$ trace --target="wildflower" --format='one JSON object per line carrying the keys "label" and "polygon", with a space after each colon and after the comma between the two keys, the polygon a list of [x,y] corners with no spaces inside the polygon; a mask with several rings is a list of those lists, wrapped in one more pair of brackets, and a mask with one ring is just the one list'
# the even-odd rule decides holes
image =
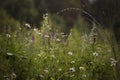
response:
{"label": "wildflower", "polygon": [[42,75],[38,75],[42,78],[44,78],[44,76]]}
{"label": "wildflower", "polygon": [[57,43],[58,42],[62,41],[60,39],[56,39]]}
{"label": "wildflower", "polygon": [[29,28],[31,28],[30,24],[26,23],[25,26]]}
{"label": "wildflower", "polygon": [[85,34],[80,38],[82,38],[84,42],[88,42],[89,38],[90,37],[86,34]]}
{"label": "wildflower", "polygon": [[49,35],[44,35],[45,38],[49,38]]}
{"label": "wildflower", "polygon": [[45,73],[49,73],[48,69],[47,67],[44,71]]}
{"label": "wildflower", "polygon": [[46,13],[45,16],[48,16],[48,13]]}
{"label": "wildflower", "polygon": [[51,55],[51,58],[55,58],[55,55]]}
{"label": "wildflower", "polygon": [[46,73],[50,72],[48,70],[44,70],[45,74]]}
{"label": "wildflower", "polygon": [[111,62],[111,66],[116,66],[117,61],[115,59],[111,58],[110,57]]}
{"label": "wildflower", "polygon": [[36,34],[40,35],[43,34],[39,32]]}
{"label": "wildflower", "polygon": [[12,36],[10,34],[6,34],[6,37],[10,38]]}
{"label": "wildflower", "polygon": [[34,43],[35,38],[34,34],[33,36],[32,34],[32,40]]}
{"label": "wildflower", "polygon": [[75,67],[72,67],[68,69],[72,72],[75,72]]}
{"label": "wildflower", "polygon": [[68,52],[68,56],[69,54],[70,56],[74,54],[72,52]]}
{"label": "wildflower", "polygon": [[38,57],[41,57],[41,54],[38,54]]}
{"label": "wildflower", "polygon": [[48,19],[48,13],[47,13],[43,15],[43,18],[46,22]]}
{"label": "wildflower", "polygon": [[16,78],[17,75],[13,72],[11,76],[13,80],[15,78]]}
{"label": "wildflower", "polygon": [[94,51],[93,56],[98,57],[99,54],[96,52],[95,53]]}
{"label": "wildflower", "polygon": [[51,39],[55,39],[56,38],[53,32],[50,32],[49,35]]}
{"label": "wildflower", "polygon": [[32,29],[36,32],[38,31],[37,28]]}
{"label": "wildflower", "polygon": [[85,70],[85,67],[80,66],[79,69],[81,70]]}
{"label": "wildflower", "polygon": [[31,38],[29,41],[30,43],[34,43],[35,39],[35,36],[33,34]]}
{"label": "wildflower", "polygon": [[58,71],[62,71],[61,67],[60,69],[59,67]]}
{"label": "wildflower", "polygon": [[76,61],[71,61],[71,64],[74,64],[75,62]]}
{"label": "wildflower", "polygon": [[7,53],[8,56],[13,56],[13,54],[11,53]]}
{"label": "wildflower", "polygon": [[90,63],[91,64],[93,64],[92,60]]}
{"label": "wildflower", "polygon": [[93,27],[90,34],[91,39],[90,37],[90,42],[91,44],[95,44],[96,43],[97,35],[97,30],[95,24],[96,23],[93,23]]}

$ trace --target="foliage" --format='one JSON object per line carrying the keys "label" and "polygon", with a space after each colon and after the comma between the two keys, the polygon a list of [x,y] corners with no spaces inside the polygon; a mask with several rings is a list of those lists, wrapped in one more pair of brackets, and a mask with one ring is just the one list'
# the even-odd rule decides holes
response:
{"label": "foliage", "polygon": [[0,7],[6,10],[7,11],[7,15],[8,14],[17,20],[21,21],[19,22],[25,22],[23,21],[29,22],[33,21],[33,20],[37,14],[37,12],[34,5],[34,1],[32,0],[23,0],[25,1],[17,0],[9,0],[11,1],[7,0],[1,0],[0,3]]}
{"label": "foliage", "polygon": [[42,26],[40,30],[36,28],[32,29],[33,28],[28,27],[28,24],[23,28],[19,30],[15,33],[7,34],[7,37],[4,33],[4,35],[0,35],[0,66],[0,80],[10,79],[11,80],[64,80],[112,80],[116,80],[115,67],[117,63],[117,62],[113,55],[111,43],[110,45],[109,41],[111,35],[107,35],[103,33],[103,31],[109,34],[106,30],[99,29],[99,26],[98,26],[94,24],[92,30],[88,32],[87,31],[83,26],[88,26],[81,20],[80,20],[81,25],[82,26],[74,25],[76,26],[72,29],[71,30],[70,35],[66,35],[62,32],[54,30],[54,26],[51,19],[50,20],[47,14],[44,17],[44,22],[43,20]]}
{"label": "foliage", "polygon": [[19,30],[20,24],[20,23],[14,19],[9,16],[4,9],[0,9],[0,29],[1,27],[0,31],[1,33],[0,34],[2,33],[6,33],[15,32],[18,28]]}

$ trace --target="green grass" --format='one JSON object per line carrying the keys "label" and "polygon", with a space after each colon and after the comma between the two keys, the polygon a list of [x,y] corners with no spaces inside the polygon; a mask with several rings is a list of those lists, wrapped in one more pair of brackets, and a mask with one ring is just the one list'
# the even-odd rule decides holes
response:
{"label": "green grass", "polygon": [[115,67],[116,62],[111,44],[110,43],[111,36],[108,31],[104,29],[100,29],[99,25],[94,25],[93,30],[88,30],[87,26],[84,22],[84,25],[81,21],[81,26],[75,25],[75,27],[71,29],[70,35],[67,35],[62,32],[55,29],[53,30],[54,25],[52,25],[52,22],[48,24],[48,16],[44,17],[43,25],[42,25],[40,30],[38,29],[29,29],[23,28],[19,30],[14,33],[10,33],[6,35],[0,35],[0,80],[116,80],[116,74]]}

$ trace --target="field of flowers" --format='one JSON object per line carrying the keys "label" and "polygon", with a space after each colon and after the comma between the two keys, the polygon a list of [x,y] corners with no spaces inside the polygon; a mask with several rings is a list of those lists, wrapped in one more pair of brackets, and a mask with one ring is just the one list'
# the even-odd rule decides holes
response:
{"label": "field of flowers", "polygon": [[57,30],[57,28],[52,23],[48,15],[45,15],[44,18],[41,28],[42,29],[32,28],[29,24],[25,24],[23,29],[21,28],[15,32],[7,33],[9,34],[0,35],[0,80],[117,80],[117,74],[116,67],[117,63],[116,56],[116,49],[113,48],[113,43],[112,39],[114,39],[114,36],[110,30],[106,29],[102,29],[102,27],[93,23],[92,28],[90,29],[87,24],[82,19],[78,21],[78,24],[77,24],[71,29],[69,34],[65,34],[62,30]]}

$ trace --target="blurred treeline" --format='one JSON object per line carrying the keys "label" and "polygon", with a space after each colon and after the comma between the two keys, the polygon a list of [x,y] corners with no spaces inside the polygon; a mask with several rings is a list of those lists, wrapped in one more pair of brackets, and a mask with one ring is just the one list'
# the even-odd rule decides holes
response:
{"label": "blurred treeline", "polygon": [[[42,18],[42,17],[44,13],[51,13],[55,14],[62,9],[67,8],[73,7],[76,8],[80,8],[86,11],[95,17],[97,21],[108,28],[109,27],[113,27],[115,30],[116,34],[119,34],[120,27],[119,29],[120,23],[120,0],[0,0],[0,32],[4,31],[3,30],[8,28],[11,27],[10,29],[15,30],[18,25],[25,23],[29,23],[34,26],[38,26],[38,28],[41,22]],[[69,16],[70,18],[72,14],[70,12]]]}

